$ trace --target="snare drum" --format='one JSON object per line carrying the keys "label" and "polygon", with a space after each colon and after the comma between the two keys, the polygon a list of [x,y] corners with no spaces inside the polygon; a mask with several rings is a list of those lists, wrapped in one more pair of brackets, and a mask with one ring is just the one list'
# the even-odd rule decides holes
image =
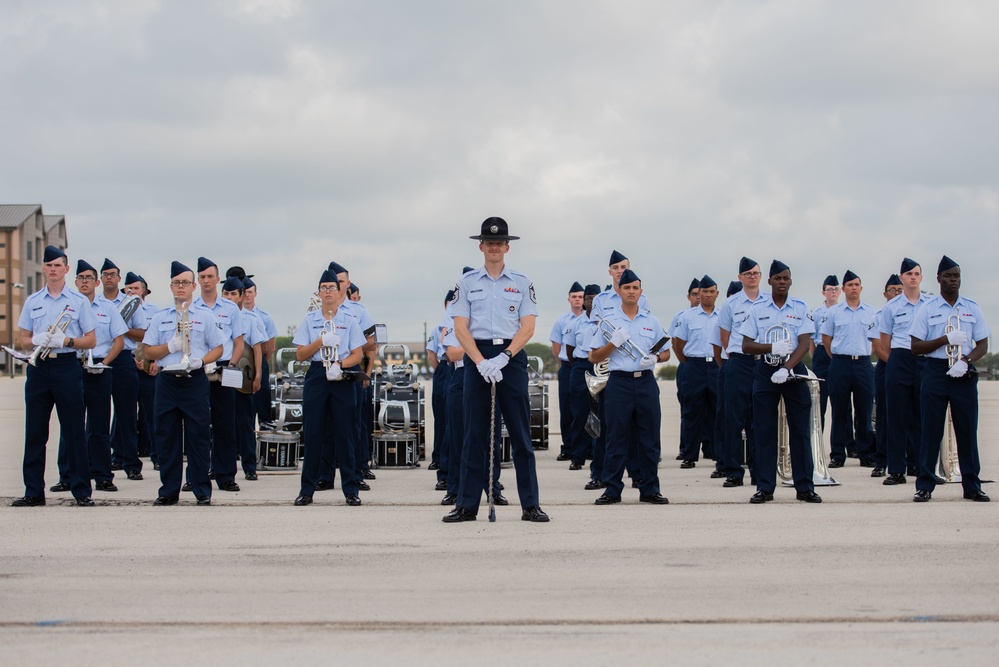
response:
{"label": "snare drum", "polygon": [[373,447],[372,468],[386,468],[412,468],[419,467],[419,451],[416,432],[387,432],[373,435]]}
{"label": "snare drum", "polygon": [[300,438],[300,432],[268,431],[256,431],[256,437],[259,466],[260,470],[296,470],[298,466],[298,461]]}

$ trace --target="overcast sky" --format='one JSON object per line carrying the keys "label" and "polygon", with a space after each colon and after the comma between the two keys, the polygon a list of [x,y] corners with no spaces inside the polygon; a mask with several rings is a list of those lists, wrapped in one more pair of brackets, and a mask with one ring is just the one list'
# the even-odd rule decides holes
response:
{"label": "overcast sky", "polygon": [[944,1],[548,2],[142,1],[0,1],[0,122],[4,151],[0,169],[0,203],[41,203],[46,213],[67,215],[70,257],[99,265],[105,256],[149,279],[153,303],[166,304],[169,261],[209,256],[223,268],[239,263],[257,277],[261,305],[275,316],[280,332],[300,322],[323,268],[334,259],[348,268],[375,320],[387,323],[392,341],[417,341],[439,319],[444,295],[465,264],[482,265],[474,235],[485,217],[502,216],[522,240],[513,242],[507,264],[534,278],[541,313],[535,340],[544,341],[573,281],[604,283],[611,249],[627,254],[663,324],[682,306],[689,279],[708,273],[722,285],[734,277],[742,254],[758,260],[765,272],[774,256],[792,266],[793,294],[817,306],[823,276],[852,269],[866,281],[865,301],[880,305],[884,282],[906,255],[922,262],[929,290],[942,253],[962,264],[966,292],[999,327],[999,275],[995,240],[999,213],[999,3]]}

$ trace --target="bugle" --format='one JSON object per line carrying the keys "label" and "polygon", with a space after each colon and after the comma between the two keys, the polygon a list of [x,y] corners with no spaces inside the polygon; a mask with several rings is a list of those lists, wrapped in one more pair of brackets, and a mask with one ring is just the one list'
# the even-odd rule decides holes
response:
{"label": "bugle", "polygon": [[[62,333],[64,334],[72,320],[72,314],[69,312],[71,308],[67,305],[58,318],[45,332],[49,334]],[[39,359],[44,360],[48,357],[51,352],[52,348],[48,346],[40,346],[35,348],[28,359],[29,364],[36,366]]]}

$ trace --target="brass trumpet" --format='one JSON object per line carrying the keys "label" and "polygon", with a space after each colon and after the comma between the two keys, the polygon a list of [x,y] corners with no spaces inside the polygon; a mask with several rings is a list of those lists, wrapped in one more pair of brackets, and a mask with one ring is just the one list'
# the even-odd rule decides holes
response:
{"label": "brass trumpet", "polygon": [[[47,334],[65,333],[72,319],[69,306],[67,305],[58,318],[46,331]],[[47,346],[41,346],[35,348],[28,359],[29,364],[36,366],[39,359],[44,360],[48,357],[51,352],[52,348]]]}

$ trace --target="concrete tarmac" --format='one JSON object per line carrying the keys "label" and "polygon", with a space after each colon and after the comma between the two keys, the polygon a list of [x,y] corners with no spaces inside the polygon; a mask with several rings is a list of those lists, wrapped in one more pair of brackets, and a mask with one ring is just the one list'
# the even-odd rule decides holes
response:
{"label": "concrete tarmac", "polygon": [[[511,506],[497,508],[497,521],[489,524],[485,504],[476,522],[448,526],[427,464],[417,469],[380,469],[360,508],[345,507],[340,489],[317,493],[312,507],[292,507],[299,483],[298,474],[265,473],[236,493],[214,491],[212,507],[196,507],[189,493],[174,507],[152,507],[160,480],[146,459],[142,482],[116,474],[117,493],[94,492],[95,509],[71,507],[68,494],[48,494],[46,508],[13,509],[9,501],[22,494],[23,379],[0,379],[0,653],[3,665],[42,664],[119,665],[200,664],[271,665],[297,662],[428,665],[598,665],[626,662],[662,664],[869,664],[946,665],[969,661],[992,665],[999,645],[999,504],[964,501],[959,484],[938,488],[929,504],[911,503],[914,484],[887,488],[854,460],[832,472],[842,486],[818,488],[822,505],[798,503],[792,489],[779,488],[774,503],[750,506],[751,487],[724,489],[707,461],[682,471],[677,460],[677,411],[673,383],[661,383],[664,417],[662,483],[669,506],[639,505],[637,489],[626,489],[624,502],[604,508],[591,504],[599,493],[582,490],[589,475],[556,461],[559,435],[553,434],[550,450],[537,452],[542,506],[553,518],[549,525],[521,522],[512,468],[501,472]],[[999,383],[982,383],[979,436],[984,479],[994,479],[999,462]],[[45,483],[54,484],[58,425],[54,417]],[[552,391],[552,426],[557,428],[557,399]]]}

